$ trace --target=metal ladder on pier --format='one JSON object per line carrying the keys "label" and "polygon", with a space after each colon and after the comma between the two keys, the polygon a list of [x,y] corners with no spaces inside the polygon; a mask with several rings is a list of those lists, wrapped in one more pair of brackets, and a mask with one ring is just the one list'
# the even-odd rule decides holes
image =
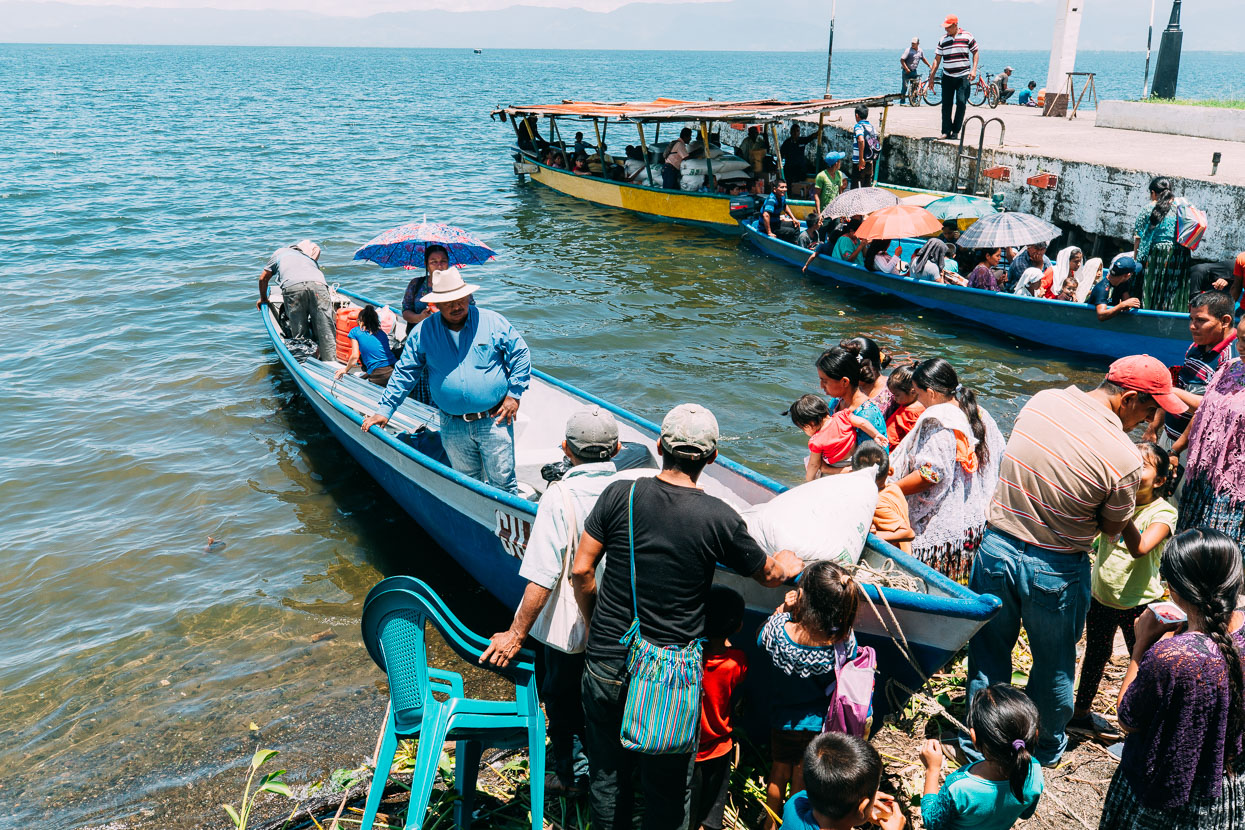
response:
{"label": "metal ladder on pier", "polygon": [[[981,176],[981,161],[984,150],[985,135],[989,125],[997,122],[1000,128],[999,147],[1003,147],[1005,132],[1005,123],[1000,117],[993,117],[987,120],[979,115],[972,115],[964,121],[960,134],[951,192],[958,193],[962,191],[970,195],[986,195],[977,191]],[[980,122],[979,139],[976,154],[964,150],[964,141],[969,125],[974,121]],[[970,182],[967,176],[963,176],[965,184],[961,187],[962,169],[966,161],[970,163],[972,175]]]}

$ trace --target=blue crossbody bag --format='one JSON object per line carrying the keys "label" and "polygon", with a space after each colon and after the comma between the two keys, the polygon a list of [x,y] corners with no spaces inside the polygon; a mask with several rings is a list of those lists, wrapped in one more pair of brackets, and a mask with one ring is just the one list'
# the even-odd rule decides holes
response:
{"label": "blue crossbody bag", "polygon": [[627,668],[630,678],[620,736],[621,742],[626,749],[651,755],[692,753],[697,749],[703,672],[703,644],[699,639],[685,646],[659,646],[645,640],[641,634],[636,592],[633,508],[636,483],[632,483],[628,499],[628,529],[630,552],[630,570],[633,601],[633,622],[619,642],[627,647]]}

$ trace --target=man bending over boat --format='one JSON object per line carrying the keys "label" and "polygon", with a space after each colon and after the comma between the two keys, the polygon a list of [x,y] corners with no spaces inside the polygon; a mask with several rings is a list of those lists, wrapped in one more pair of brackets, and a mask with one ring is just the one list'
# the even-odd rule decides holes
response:
{"label": "man bending over boat", "polygon": [[314,241],[306,239],[291,246],[278,249],[270,258],[259,278],[259,309],[269,304],[268,284],[275,275],[277,288],[281,291],[292,338],[305,338],[311,335],[317,343],[321,360],[330,361],[336,358],[336,335],[328,286],[318,263],[321,249]]}
{"label": "man bending over boat", "polygon": [[420,298],[422,302],[437,304],[438,311],[421,322],[409,337],[376,412],[362,422],[364,432],[374,425],[384,426],[415,385],[423,368],[427,367],[432,402],[440,411],[439,430],[442,443],[454,470],[508,492],[517,494],[513,423],[519,407],[519,400],[530,381],[530,351],[524,339],[505,317],[493,311],[480,309],[471,304],[471,296],[479,286],[464,283],[458,269],[451,267],[432,274],[431,292]]}
{"label": "man bending over boat", "polygon": [[553,752],[553,774],[546,783],[547,789],[566,791],[583,788],[588,773],[587,760],[574,744],[583,741],[584,729],[581,687],[585,656],[586,624],[579,610],[569,580],[570,566],[583,524],[602,491],[612,482],[617,469],[612,459],[620,449],[618,423],[610,412],[596,406],[575,412],[567,422],[562,449],[572,466],[560,480],[550,485],[540,502],[519,572],[528,583],[510,628],[493,635],[479,662],[501,667],[507,667],[529,634],[544,645],[537,658],[543,665],[540,696],[545,706]]}

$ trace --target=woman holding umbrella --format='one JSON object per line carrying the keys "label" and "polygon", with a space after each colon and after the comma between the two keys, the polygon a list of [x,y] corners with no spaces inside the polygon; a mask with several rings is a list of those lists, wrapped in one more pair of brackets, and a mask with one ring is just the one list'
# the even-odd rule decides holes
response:
{"label": "woman holding umbrella", "polygon": [[423,302],[419,298],[430,291],[428,287],[433,272],[447,269],[450,265],[448,250],[439,244],[432,244],[425,248],[425,272],[410,281],[405,292],[402,304],[402,315],[409,325],[408,332],[429,316],[435,309]]}

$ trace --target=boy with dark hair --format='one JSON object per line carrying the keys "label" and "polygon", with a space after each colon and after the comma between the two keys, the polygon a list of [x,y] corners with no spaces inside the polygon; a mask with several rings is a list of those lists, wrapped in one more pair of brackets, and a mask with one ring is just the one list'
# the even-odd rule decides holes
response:
{"label": "boy with dark hair", "polygon": [[853,188],[871,186],[874,178],[874,163],[878,153],[878,137],[875,129],[868,119],[869,112],[867,107],[862,104],[856,107],[854,113],[856,121],[853,131],[852,150],[852,162],[848,172]]}
{"label": "boy with dark hair", "polygon": [[851,460],[852,471],[874,467],[879,495],[870,530],[875,536],[896,546],[906,553],[911,553],[911,541],[916,537],[912,527],[906,497],[896,482],[887,486],[887,479],[892,471],[889,461],[889,452],[880,444],[873,441],[863,441],[854,451]]}
{"label": "boy with dark hair", "polygon": [[743,595],[723,585],[713,585],[706,607],[703,691],[701,706],[699,748],[697,753],[692,785],[691,820],[688,827],[721,830],[735,747],[732,720],[735,699],[747,673],[748,663],[745,653],[727,641],[742,629],[745,607]]}
{"label": "boy with dark hair", "polygon": [[1192,409],[1181,415],[1171,415],[1159,409],[1142,439],[1154,441],[1167,449],[1182,434],[1192,418],[1193,408],[1199,405],[1210,380],[1219,367],[1237,359],[1236,332],[1233,313],[1233,301],[1227,293],[1219,291],[1205,291],[1194,296],[1189,305],[1190,332],[1193,342],[1186,352],[1183,364],[1174,375],[1173,392]]}
{"label": "boy with dark hair", "polygon": [[876,750],[866,741],[859,737],[830,732],[821,734],[808,745],[803,760],[805,790],[795,794],[785,805],[782,823],[784,830],[847,830],[869,823],[875,824],[886,830],[899,830],[907,823],[893,797],[878,791],[882,770],[881,758]]}

